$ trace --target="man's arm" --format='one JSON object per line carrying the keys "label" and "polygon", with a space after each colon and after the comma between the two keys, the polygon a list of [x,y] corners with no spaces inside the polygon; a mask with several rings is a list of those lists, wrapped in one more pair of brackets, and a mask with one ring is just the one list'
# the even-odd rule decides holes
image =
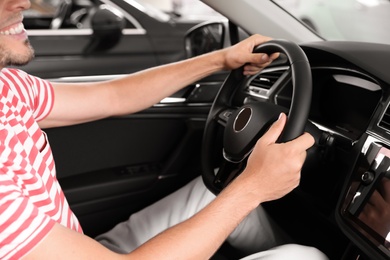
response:
{"label": "man's arm", "polygon": [[278,55],[252,54],[254,47],[271,39],[260,35],[255,35],[238,44],[225,49],[190,59],[153,68],[129,75],[125,77],[111,81],[76,84],[53,83],[55,94],[55,103],[50,115],[39,123],[42,128],[69,125],[91,121],[111,116],[128,114],[140,111],[149,107],[186,86],[206,76],[218,71],[235,69],[245,64],[244,74],[254,74],[269,64]]}
{"label": "man's arm", "polygon": [[314,140],[309,134],[305,134],[290,142],[281,144],[275,143],[283,129],[287,116],[283,115],[257,143],[248,161],[248,166],[240,176],[235,180],[212,202],[202,210],[191,218],[165,231],[150,240],[128,255],[119,255],[110,251],[92,239],[56,224],[48,236],[27,255],[25,259],[156,259],[209,259],[238,224],[256,207],[263,202],[280,198],[296,187],[299,183],[301,168],[306,156],[306,150],[313,145]]}

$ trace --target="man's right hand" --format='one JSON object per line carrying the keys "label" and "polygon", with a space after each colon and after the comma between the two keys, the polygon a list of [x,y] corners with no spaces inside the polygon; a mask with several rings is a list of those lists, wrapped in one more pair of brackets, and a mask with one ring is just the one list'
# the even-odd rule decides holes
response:
{"label": "man's right hand", "polygon": [[236,179],[240,179],[241,185],[245,185],[244,190],[256,200],[260,203],[281,198],[299,185],[300,179],[300,172],[306,157],[306,150],[310,148],[314,143],[314,139],[310,134],[306,133],[289,142],[283,143],[276,143],[285,125],[287,119],[284,113],[280,117],[258,141],[249,157],[247,167],[241,175]]}

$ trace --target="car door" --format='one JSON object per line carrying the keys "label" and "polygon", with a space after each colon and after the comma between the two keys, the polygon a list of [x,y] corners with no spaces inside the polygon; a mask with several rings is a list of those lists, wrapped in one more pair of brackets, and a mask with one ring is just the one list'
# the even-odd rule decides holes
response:
{"label": "car door", "polygon": [[[225,73],[218,73],[189,86],[184,90],[164,100],[150,108],[135,114],[118,117],[114,117],[94,122],[59,128],[44,129],[48,136],[56,162],[57,176],[72,209],[78,217],[86,234],[92,236],[102,233],[112,227],[117,223],[126,219],[132,213],[150,204],[175,190],[201,173],[200,154],[204,125],[213,99],[225,77]],[[72,78],[71,81],[79,81],[83,78]],[[101,76],[94,79],[101,80]]]}

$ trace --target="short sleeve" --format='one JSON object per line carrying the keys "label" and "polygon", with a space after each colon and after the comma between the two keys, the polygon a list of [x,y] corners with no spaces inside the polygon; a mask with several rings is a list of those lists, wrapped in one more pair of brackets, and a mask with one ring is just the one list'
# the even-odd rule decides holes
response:
{"label": "short sleeve", "polygon": [[53,107],[54,103],[54,90],[52,85],[49,81],[30,75],[23,71],[16,69],[9,69],[4,73],[7,77],[7,80],[13,84],[8,84],[13,88],[17,88],[16,90],[21,100],[27,104],[33,110],[33,114],[36,121],[40,121],[47,117]]}
{"label": "short sleeve", "polygon": [[48,81],[35,77],[28,75],[30,79],[33,83],[32,86],[35,93],[34,112],[34,116],[37,121],[39,121],[43,119],[49,114],[53,107],[54,103],[54,91],[51,83]]}

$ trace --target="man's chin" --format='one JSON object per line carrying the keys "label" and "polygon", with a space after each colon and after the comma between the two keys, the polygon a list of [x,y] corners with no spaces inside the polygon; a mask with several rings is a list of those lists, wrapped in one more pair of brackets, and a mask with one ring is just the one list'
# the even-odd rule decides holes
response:
{"label": "man's chin", "polygon": [[23,66],[28,64],[34,57],[34,51],[31,45],[30,45],[28,41],[26,41],[25,46],[27,49],[25,53],[14,54],[8,53],[10,54],[6,55],[4,64],[7,66]]}
{"label": "man's chin", "polygon": [[13,59],[8,62],[8,66],[23,66],[28,64],[34,57],[34,55],[32,55],[32,56],[24,58],[21,58],[21,57],[18,59]]}

